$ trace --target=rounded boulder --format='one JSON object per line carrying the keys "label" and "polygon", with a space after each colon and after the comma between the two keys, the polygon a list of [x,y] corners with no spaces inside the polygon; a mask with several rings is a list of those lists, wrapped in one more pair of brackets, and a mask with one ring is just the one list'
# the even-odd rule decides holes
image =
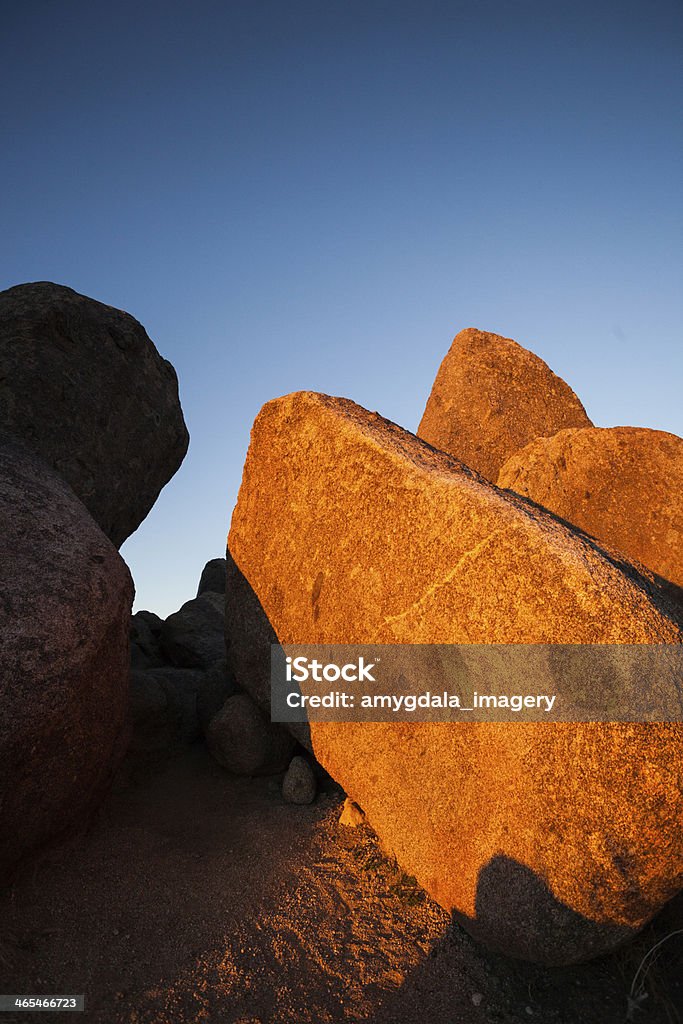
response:
{"label": "rounded boulder", "polygon": [[127,313],[48,281],[18,285],[0,293],[0,429],[25,443],[68,482],[103,531],[117,547],[141,524],[164,486],[180,466],[190,442],[178,396],[178,380],[173,366],[160,355],[141,324]]}
{"label": "rounded boulder", "polygon": [[125,750],[127,735],[125,726],[129,684],[129,626],[134,587],[126,565],[67,484],[38,459],[14,443],[0,444],[0,479],[2,594],[0,605],[0,644],[2,648],[2,672],[0,676],[0,878],[27,854],[74,823],[96,804]]}

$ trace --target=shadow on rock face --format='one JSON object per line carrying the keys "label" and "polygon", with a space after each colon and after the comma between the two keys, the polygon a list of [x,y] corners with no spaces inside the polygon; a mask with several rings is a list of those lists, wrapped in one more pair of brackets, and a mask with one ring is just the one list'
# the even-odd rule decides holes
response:
{"label": "shadow on rock face", "polygon": [[486,945],[500,953],[549,965],[577,963],[605,953],[634,935],[635,931],[623,925],[592,921],[557,899],[533,870],[505,855],[496,855],[479,872],[475,905],[475,918],[453,912],[453,919]]}
{"label": "shadow on rock face", "polygon": [[[239,686],[249,693],[266,712],[270,711],[271,645],[279,643],[277,635],[251,585],[227,550],[227,563],[225,620],[227,659]],[[300,743],[312,752],[312,746],[309,723],[287,723],[287,727]]]}
{"label": "shadow on rock face", "polygon": [[683,587],[662,576],[645,566],[629,560],[623,553],[608,543],[595,537],[574,523],[526,495],[520,494],[508,487],[498,489],[527,505],[529,509],[539,511],[548,516],[580,537],[597,553],[608,560],[611,564],[649,595],[658,595],[662,603],[662,610],[672,622],[679,626],[683,626]]}
{"label": "shadow on rock face", "polygon": [[[683,904],[681,896],[668,904],[644,931],[608,955],[566,966],[529,963],[486,948],[465,932],[455,918],[424,959],[407,973],[399,988],[382,996],[373,1009],[373,1024],[392,1024],[396,1022],[442,1024],[481,1024],[485,1021],[515,1024],[534,1019],[547,1024],[617,1024],[636,1019],[645,1024],[663,1024],[683,1019],[683,956],[676,931],[683,925]],[[523,874],[533,876],[523,881],[534,888],[540,884],[531,872],[515,863],[484,870],[487,879],[494,874],[495,882],[484,881],[481,899],[484,914],[495,912],[494,897],[500,896],[500,886],[512,878],[515,885]],[[642,972],[641,963],[658,943],[662,943],[654,970]],[[497,909],[500,914],[525,912],[520,907],[505,900]],[[585,927],[585,918],[573,922],[569,908],[562,908],[571,927]],[[631,994],[633,978],[641,979],[634,991],[639,999],[633,1000]],[[552,896],[548,905],[549,919],[555,919]],[[540,923],[523,916],[524,922],[535,928]],[[473,921],[466,919],[467,929],[474,934]],[[633,1006],[637,1006],[637,1016],[631,1016]],[[547,948],[552,954],[552,939]]]}

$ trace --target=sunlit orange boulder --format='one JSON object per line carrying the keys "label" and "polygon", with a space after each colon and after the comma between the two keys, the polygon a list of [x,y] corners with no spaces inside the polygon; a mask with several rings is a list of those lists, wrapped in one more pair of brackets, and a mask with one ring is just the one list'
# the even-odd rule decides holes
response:
{"label": "sunlit orange boulder", "polygon": [[614,427],[563,430],[551,438],[538,438],[510,458],[500,470],[498,485],[530,498],[624,554],[628,560],[640,562],[666,579],[683,587],[683,439],[667,432],[633,427]]}
{"label": "sunlit orange boulder", "polygon": [[[265,687],[255,649],[276,635],[282,643],[679,643],[682,637],[674,612],[653,580],[610,559],[591,541],[525,501],[505,493],[390,422],[345,400],[301,392],[268,403],[256,419],[229,538],[231,558],[253,598],[241,650],[252,644],[251,670],[237,680],[264,701]],[[317,758],[362,808],[385,846],[436,900],[491,946],[514,955],[551,963],[570,963],[607,951],[639,928],[678,890],[683,879],[681,752],[683,729],[679,724],[392,724],[310,723],[312,745]],[[236,638],[228,597],[228,636]]]}
{"label": "sunlit orange boulder", "polygon": [[471,328],[457,334],[440,366],[417,433],[430,444],[448,453],[495,482],[500,468],[509,457],[536,437],[552,435],[565,428],[592,426],[582,404],[569,386],[551,371],[544,361],[511,339]]}

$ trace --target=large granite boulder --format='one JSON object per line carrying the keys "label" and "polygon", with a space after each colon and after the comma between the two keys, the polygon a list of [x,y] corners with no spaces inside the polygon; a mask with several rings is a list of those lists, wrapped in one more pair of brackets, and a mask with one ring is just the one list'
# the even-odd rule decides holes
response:
{"label": "large granite boulder", "polygon": [[140,525],[153,505],[161,489],[179,468],[187,449],[189,438],[179,401],[177,377],[173,366],[161,357],[142,326],[128,314],[51,282],[22,284],[0,293],[0,429],[24,441],[68,482],[104,532],[117,547]]}
{"label": "large granite boulder", "polygon": [[624,554],[628,560],[642,563],[659,575],[683,587],[683,439],[667,432],[635,427],[565,429],[551,438],[538,438],[510,458],[500,470],[498,485],[531,499]]}
{"label": "large granite boulder", "polygon": [[207,669],[225,657],[224,623],[225,617],[225,600],[223,595],[206,590],[198,597],[184,603],[179,610],[168,617],[163,624],[160,636],[160,644],[163,655],[173,665],[180,667]]}
{"label": "large granite boulder", "polygon": [[[484,643],[653,644],[682,642],[675,612],[654,580],[606,555],[594,542],[528,502],[499,490],[461,464],[385,420],[345,400],[301,392],[266,404],[256,420],[229,539],[230,554],[253,594],[254,643],[276,635],[282,643]],[[681,759],[683,732],[681,724],[346,723],[310,723],[312,746],[318,760],[364,810],[384,844],[444,908],[451,909],[471,931],[502,952],[546,962],[569,963],[600,954],[635,932],[679,889],[683,876]],[[263,701],[267,680],[247,672],[237,681]]]}
{"label": "large granite boulder", "polygon": [[568,385],[551,371],[544,361],[511,339],[471,328],[458,333],[441,364],[417,432],[419,436],[435,447],[450,454],[494,482],[502,465],[509,457],[536,437],[552,435],[565,428],[592,426],[580,401]]}
{"label": "large granite boulder", "polygon": [[30,851],[72,825],[95,805],[125,750],[129,675],[129,622],[134,588],[126,565],[65,481],[47,466],[14,443],[1,442],[0,447],[0,564],[2,568],[2,591],[0,603],[0,637],[2,669],[0,673],[0,878]]}

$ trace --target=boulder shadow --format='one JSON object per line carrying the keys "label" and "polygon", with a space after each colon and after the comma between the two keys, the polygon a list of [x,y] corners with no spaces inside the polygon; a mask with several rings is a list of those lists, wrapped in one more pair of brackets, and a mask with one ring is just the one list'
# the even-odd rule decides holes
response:
{"label": "boulder shadow", "polygon": [[658,954],[654,977],[642,976],[637,1010],[631,992],[632,982],[649,950],[683,924],[683,895],[673,900],[640,932],[618,925],[592,922],[558,900],[532,870],[508,857],[496,856],[480,871],[474,917],[453,913],[448,930],[398,989],[384,996],[375,1009],[374,1024],[422,1024],[465,1024],[494,1021],[517,1024],[527,1020],[541,1020],[546,1024],[619,1024],[636,1019],[644,1024],[668,1024],[683,1019],[683,942]]}
{"label": "boulder shadow", "polygon": [[[239,685],[249,692],[269,717],[271,702],[271,646],[280,644],[279,639],[253,588],[238,566],[228,548],[226,552],[226,654],[228,663]],[[286,726],[305,748],[312,752],[312,745],[309,722],[287,722]],[[294,681],[290,688],[292,692],[301,692]]]}

